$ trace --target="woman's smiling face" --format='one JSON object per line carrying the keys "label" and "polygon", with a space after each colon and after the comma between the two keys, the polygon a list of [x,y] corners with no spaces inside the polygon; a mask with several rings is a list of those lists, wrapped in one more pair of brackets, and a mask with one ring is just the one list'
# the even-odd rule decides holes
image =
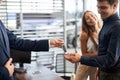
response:
{"label": "woman's smiling face", "polygon": [[85,18],[87,25],[91,26],[95,26],[97,24],[97,20],[96,15],[91,12],[88,12],[85,14]]}

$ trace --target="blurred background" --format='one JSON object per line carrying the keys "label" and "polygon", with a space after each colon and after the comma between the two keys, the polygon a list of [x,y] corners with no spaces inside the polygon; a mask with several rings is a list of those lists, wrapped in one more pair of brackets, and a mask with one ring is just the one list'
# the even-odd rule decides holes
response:
{"label": "blurred background", "polygon": [[[80,52],[80,44],[78,39],[79,35],[81,32],[81,18],[83,13],[87,10],[91,10],[97,14],[100,15],[97,13],[96,0],[3,0],[3,2],[0,7],[0,17],[5,26],[20,38],[29,39],[35,40],[35,39],[39,40],[42,39],[46,39],[59,38],[64,39],[65,43],[65,47],[67,48],[67,51],[72,51],[81,53]],[[64,61],[63,55],[66,53],[60,48],[51,48],[49,52],[32,52],[31,60],[34,61],[41,61],[41,64],[46,66],[60,75],[65,76],[71,76],[72,73],[75,73],[76,69],[76,64],[68,63],[70,62]],[[50,53],[51,55],[51,57],[46,59],[49,61],[43,60],[44,55],[46,58]],[[119,13],[119,9],[118,7],[118,11]],[[45,63],[48,62],[50,63]]]}

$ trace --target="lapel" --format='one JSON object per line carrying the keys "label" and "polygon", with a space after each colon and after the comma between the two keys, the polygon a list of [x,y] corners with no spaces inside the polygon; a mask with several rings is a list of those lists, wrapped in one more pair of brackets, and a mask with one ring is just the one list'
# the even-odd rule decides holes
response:
{"label": "lapel", "polygon": [[0,46],[2,46],[4,51],[9,58],[10,56],[9,43],[7,34],[6,33],[6,29],[5,29],[3,24],[0,20],[0,29],[1,33],[0,34],[1,38],[0,36],[1,40],[0,42],[2,45]]}

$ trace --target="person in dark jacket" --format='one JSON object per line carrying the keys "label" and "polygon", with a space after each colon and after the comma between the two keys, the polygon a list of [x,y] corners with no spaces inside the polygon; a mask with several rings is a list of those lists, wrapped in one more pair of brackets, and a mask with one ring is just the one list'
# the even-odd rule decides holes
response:
{"label": "person in dark jacket", "polygon": [[[25,39],[27,40],[18,38],[17,39],[16,35],[15,35],[7,29],[4,26],[1,20],[0,23],[0,80],[13,80],[13,78],[14,66],[12,62],[12,59],[10,55],[10,48],[18,50],[27,51],[48,51],[49,49],[49,47],[59,47],[61,48],[64,42],[63,40],[58,38],[47,40],[31,40]],[[0,0],[1,3],[2,0]]]}
{"label": "person in dark jacket", "polygon": [[101,30],[99,34],[99,43],[98,52],[98,56],[91,56],[93,57],[86,56],[82,56],[78,54],[74,53],[70,53],[65,55],[65,59],[71,61],[73,63],[81,62],[81,64],[82,64],[95,67],[99,67],[99,71],[98,76],[99,76],[99,80],[120,80],[120,58],[119,60],[120,54],[120,19],[117,13],[118,0],[97,0],[97,2],[98,12],[99,12],[101,17],[103,21],[103,25]]}
{"label": "person in dark jacket", "polygon": [[48,51],[49,49],[49,47],[59,47],[61,48],[64,42],[63,40],[58,38],[47,40],[31,40],[25,39],[27,40],[18,38],[17,39],[16,35],[15,35],[7,29],[6,29],[1,21],[0,22],[0,80],[13,80],[11,79],[14,71],[14,65],[12,63],[12,59],[9,57],[11,57],[10,54],[10,48],[13,49],[24,51]]}

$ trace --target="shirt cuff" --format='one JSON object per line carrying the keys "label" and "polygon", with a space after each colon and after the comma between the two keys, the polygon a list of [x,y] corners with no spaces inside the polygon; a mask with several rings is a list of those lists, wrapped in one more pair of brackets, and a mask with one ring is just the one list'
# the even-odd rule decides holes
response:
{"label": "shirt cuff", "polygon": [[82,63],[80,64],[84,64],[88,63],[88,58],[90,57],[85,56],[81,56],[80,62]]}
{"label": "shirt cuff", "polygon": [[48,40],[49,46],[50,49],[50,40]]}

